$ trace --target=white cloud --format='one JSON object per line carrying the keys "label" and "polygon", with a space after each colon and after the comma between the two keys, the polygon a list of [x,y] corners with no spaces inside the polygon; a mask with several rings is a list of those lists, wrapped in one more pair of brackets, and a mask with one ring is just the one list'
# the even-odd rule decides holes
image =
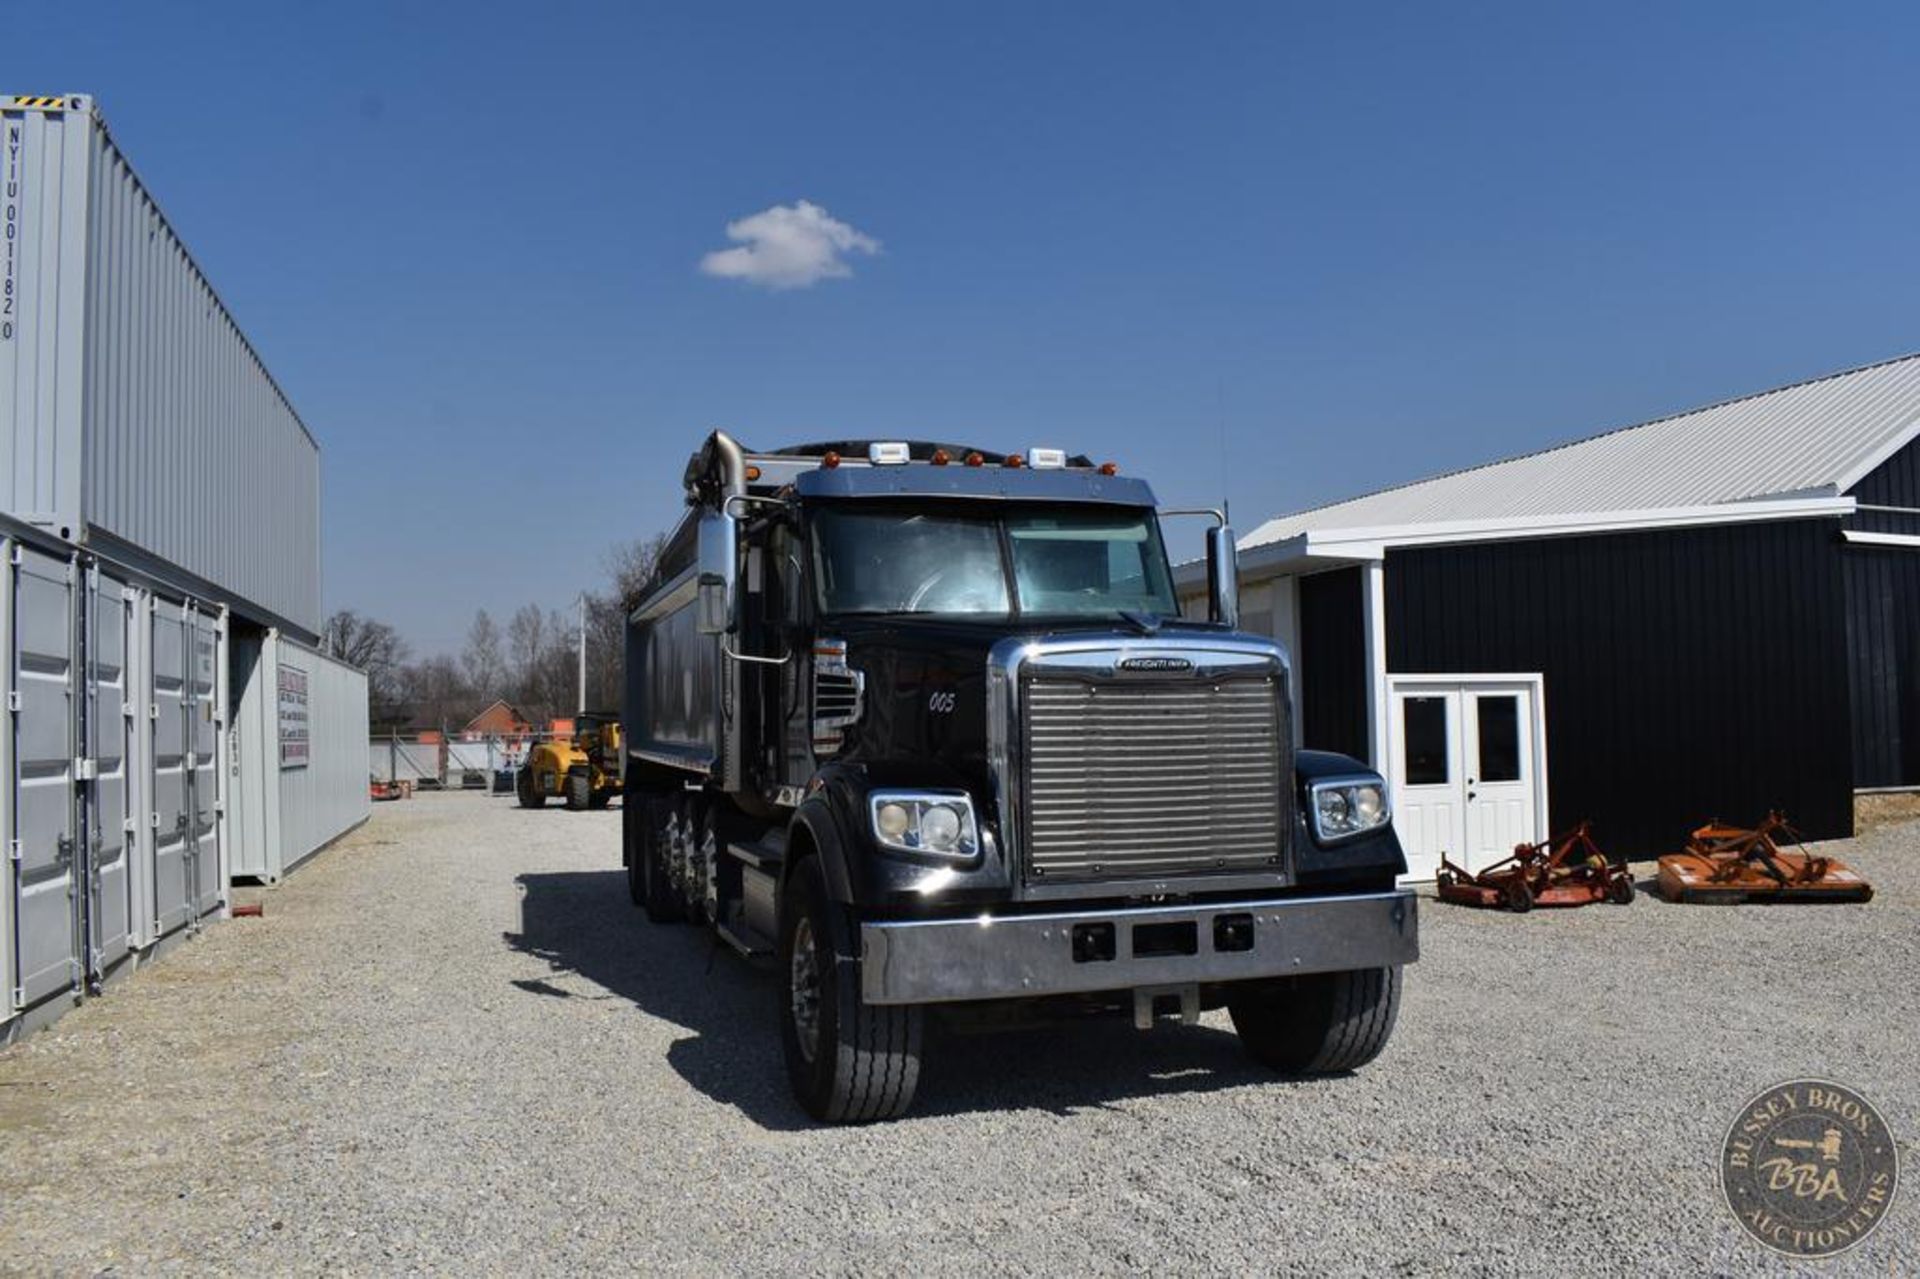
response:
{"label": "white cloud", "polygon": [[850,254],[874,255],[882,249],[879,241],[832,217],[824,208],[802,199],[791,205],[776,205],[727,224],[726,235],[739,246],[707,253],[700,261],[700,271],[711,276],[739,279],[774,290],[808,287],[823,279],[849,277],[853,272],[845,257]]}

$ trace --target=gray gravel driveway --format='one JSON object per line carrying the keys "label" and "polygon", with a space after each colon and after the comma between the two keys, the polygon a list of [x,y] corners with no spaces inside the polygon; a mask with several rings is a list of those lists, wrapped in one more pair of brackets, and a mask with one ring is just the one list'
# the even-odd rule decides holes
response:
{"label": "gray gravel driveway", "polygon": [[[1705,908],[1640,902],[1518,917],[1423,903],[1424,960],[1410,973],[1400,1029],[1383,1059],[1356,1077],[1279,1082],[1244,1061],[1224,1018],[1148,1035],[1108,1024],[936,1040],[914,1114],[888,1126],[816,1129],[789,1100],[773,1027],[773,981],[689,928],[649,928],[627,902],[618,853],[619,813],[527,812],[479,795],[428,795],[378,808],[372,822],[275,889],[246,891],[266,916],[225,923],[0,1058],[0,1267],[32,1271],[746,1271],[1496,1273],[1784,1273],[1738,1230],[1719,1200],[1714,1160],[1734,1110],[1765,1085],[1800,1075],[1827,1076],[1865,1091],[1900,1136],[1909,1181],[1920,1112],[1920,824],[1885,828],[1844,848],[1880,889],[1868,906]],[[1908,1184],[1878,1235],[1823,1271],[1883,1274],[1920,1265],[1920,1187]]]}

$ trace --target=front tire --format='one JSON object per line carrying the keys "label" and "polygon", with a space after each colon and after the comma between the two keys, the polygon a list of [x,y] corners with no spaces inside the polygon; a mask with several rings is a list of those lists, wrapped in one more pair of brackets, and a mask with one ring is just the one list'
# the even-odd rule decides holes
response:
{"label": "front tire", "polygon": [[1397,1016],[1401,979],[1401,968],[1394,966],[1278,979],[1249,984],[1229,994],[1229,1014],[1244,1047],[1255,1060],[1288,1074],[1309,1075],[1356,1070],[1374,1059],[1388,1043]]}
{"label": "front tire", "polygon": [[516,773],[516,788],[519,805],[524,808],[537,809],[544,807],[546,796],[537,788],[531,768],[523,767]]}
{"label": "front tire", "polygon": [[814,1119],[834,1123],[896,1119],[910,1107],[919,1077],[925,1010],[916,1006],[869,1006],[860,994],[858,949],[846,912],[831,900],[818,857],[809,857],[794,868],[781,904],[778,955],[783,1052],[795,1097]]}

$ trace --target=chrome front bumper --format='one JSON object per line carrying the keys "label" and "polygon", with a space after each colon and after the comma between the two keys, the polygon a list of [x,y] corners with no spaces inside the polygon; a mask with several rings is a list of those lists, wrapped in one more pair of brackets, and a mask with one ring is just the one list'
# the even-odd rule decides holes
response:
{"label": "chrome front bumper", "polygon": [[1182,906],[862,924],[862,995],[871,1004],[915,1004],[1180,986],[1407,964],[1418,959],[1415,896],[1409,889],[1368,894]]}

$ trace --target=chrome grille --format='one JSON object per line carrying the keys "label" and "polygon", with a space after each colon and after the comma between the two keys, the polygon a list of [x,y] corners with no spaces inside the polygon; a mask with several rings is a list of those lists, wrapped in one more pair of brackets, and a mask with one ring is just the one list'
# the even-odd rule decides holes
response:
{"label": "chrome grille", "polygon": [[843,743],[843,731],[861,718],[864,698],[864,674],[848,666],[846,659],[847,646],[845,640],[821,639],[814,646],[814,682],[813,743],[816,751],[829,754],[838,751]]}
{"label": "chrome grille", "polygon": [[1080,878],[1124,879],[1145,876],[1259,870],[1278,866],[1289,808],[1284,774],[1290,731],[1281,716],[1279,678],[1270,674],[1249,678],[1184,677],[1171,680],[1030,679],[1025,685],[1026,839],[1031,874],[1049,880]]}

